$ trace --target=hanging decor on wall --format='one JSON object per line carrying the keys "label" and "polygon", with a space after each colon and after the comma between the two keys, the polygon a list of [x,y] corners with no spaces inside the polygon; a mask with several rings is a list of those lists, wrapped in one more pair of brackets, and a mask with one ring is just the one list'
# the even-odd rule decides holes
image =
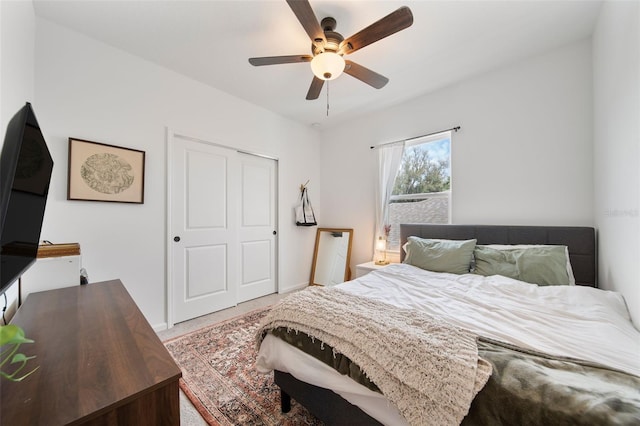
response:
{"label": "hanging decor on wall", "polygon": [[309,199],[308,194],[307,186],[309,182],[308,180],[306,183],[300,185],[300,191],[301,193],[299,202],[297,206],[295,207],[296,223],[297,226],[316,226],[317,223],[313,209]]}
{"label": "hanging decor on wall", "polygon": [[67,200],[101,201],[144,204],[144,176],[145,152],[137,150],[73,138],[69,138],[68,185]]}

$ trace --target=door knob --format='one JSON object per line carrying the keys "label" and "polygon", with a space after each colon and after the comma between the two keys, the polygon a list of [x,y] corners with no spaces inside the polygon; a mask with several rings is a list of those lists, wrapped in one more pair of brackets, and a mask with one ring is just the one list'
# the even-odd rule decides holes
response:
{"label": "door knob", "polygon": [[179,242],[180,241],[180,237],[179,236],[175,236],[174,239],[175,242]]}
{"label": "door knob", "polygon": [[273,232],[273,235],[277,235],[277,231],[275,229]]}

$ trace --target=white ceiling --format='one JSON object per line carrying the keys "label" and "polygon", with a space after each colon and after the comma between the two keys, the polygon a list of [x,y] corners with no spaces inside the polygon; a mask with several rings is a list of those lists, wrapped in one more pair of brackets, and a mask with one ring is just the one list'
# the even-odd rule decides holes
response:
{"label": "white ceiling", "polygon": [[414,1],[353,1],[311,0],[317,19],[332,15],[337,21],[337,30],[346,38],[404,5],[409,6],[414,14],[414,23],[411,27],[353,53],[348,58],[389,78],[390,82],[384,88],[377,90],[345,74],[330,83],[328,118],[326,83],[319,98],[314,101],[304,100],[313,76],[308,63],[253,67],[248,62],[248,57],[310,54],[310,41],[285,0],[183,1],[96,1],[34,0],[36,15],[71,28],[86,35],[307,125],[317,123],[322,127],[343,121],[360,114],[387,107],[454,83],[460,80],[589,36],[592,32],[601,6],[601,1]]}

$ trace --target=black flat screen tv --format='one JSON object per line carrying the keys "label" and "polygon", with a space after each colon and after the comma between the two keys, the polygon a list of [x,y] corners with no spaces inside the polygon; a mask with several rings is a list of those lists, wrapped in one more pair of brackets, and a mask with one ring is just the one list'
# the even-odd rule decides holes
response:
{"label": "black flat screen tv", "polygon": [[26,103],[13,117],[8,123],[0,159],[0,237],[1,241],[0,262],[0,294],[4,293],[7,289],[36,259],[45,208],[53,166],[53,161],[30,103]]}

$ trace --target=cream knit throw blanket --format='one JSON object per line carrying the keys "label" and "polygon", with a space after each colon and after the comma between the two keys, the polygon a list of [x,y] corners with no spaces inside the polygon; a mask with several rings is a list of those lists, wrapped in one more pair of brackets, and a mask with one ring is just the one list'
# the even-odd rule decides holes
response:
{"label": "cream knit throw blanket", "polygon": [[473,399],[486,383],[491,373],[491,365],[479,357],[475,335],[415,310],[398,308],[388,304],[357,296],[336,288],[324,287],[312,287],[289,295],[273,308],[263,320],[256,336],[258,348],[266,332],[272,328],[283,327],[302,332],[320,340],[351,359],[379,388],[382,392],[399,410],[411,425],[459,425],[467,413]]}

